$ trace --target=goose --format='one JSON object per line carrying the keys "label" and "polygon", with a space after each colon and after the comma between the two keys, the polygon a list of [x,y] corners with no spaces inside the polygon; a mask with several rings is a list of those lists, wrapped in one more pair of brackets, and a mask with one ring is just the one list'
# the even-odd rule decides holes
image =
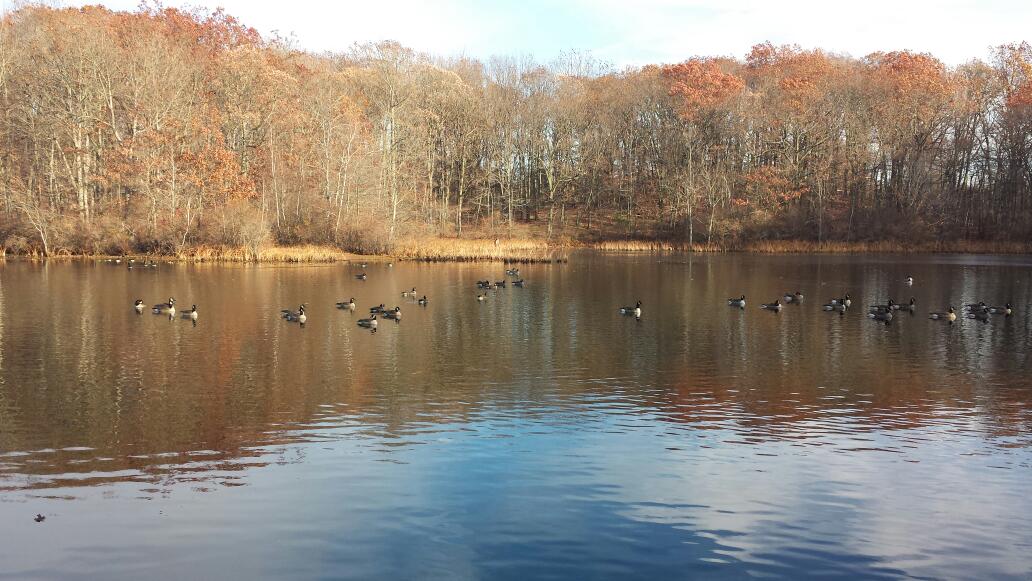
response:
{"label": "goose", "polygon": [[476,298],[479,301],[483,301],[488,297],[484,294],[478,294]]}
{"label": "goose", "polygon": [[198,319],[198,315],[197,306],[194,304],[190,310],[183,313],[183,319],[189,319],[195,321]]}
{"label": "goose", "polygon": [[508,269],[505,271],[506,275],[514,276],[518,276],[519,274],[519,268],[510,268],[512,269]]}
{"label": "goose", "polygon": [[912,276],[907,276],[904,281],[907,286],[912,286],[914,282],[914,280]]}
{"label": "goose", "polygon": [[376,306],[370,308],[370,314],[382,314],[386,312],[385,306],[382,302],[380,305]]}
{"label": "goose", "polygon": [[389,262],[387,265],[388,268],[393,268],[394,265],[393,262]]}
{"label": "goose", "polygon": [[746,302],[746,298],[744,294],[739,298],[731,298],[727,299],[727,304],[734,307],[745,308]]}
{"label": "goose", "polygon": [[480,288],[490,288],[491,284],[489,280],[486,280],[482,281],[477,281],[476,285]]}
{"label": "goose", "polygon": [[984,302],[980,302],[976,304],[965,304],[964,308],[969,311],[980,310],[988,306]]}
{"label": "goose", "polygon": [[989,308],[982,308],[984,309],[974,310],[968,314],[968,318],[978,320],[984,322],[988,322],[989,316]]}
{"label": "goose", "polygon": [[141,299],[136,299],[133,305],[134,309],[138,312],[142,312],[144,308],[144,301]]}
{"label": "goose", "polygon": [[890,298],[887,302],[887,304],[881,305],[874,305],[869,308],[869,312],[886,312],[898,309],[895,302]]}
{"label": "goose", "polygon": [[780,311],[782,307],[781,302],[777,300],[772,303],[761,304],[762,309],[772,310],[776,312]]}
{"label": "goose", "polygon": [[281,311],[283,318],[291,322],[297,322],[303,325],[306,322],[307,318],[305,311],[305,304],[300,304],[296,312],[285,309]]}
{"label": "goose", "polygon": [[384,317],[387,318],[396,320],[400,321],[401,315],[401,311],[399,306],[396,306],[393,311],[389,310],[384,313]]}
{"label": "goose", "polygon": [[642,303],[639,299],[633,307],[628,306],[622,307],[619,310],[620,313],[624,315],[632,315],[636,317],[640,317],[642,312],[641,307]]}
{"label": "goose", "polygon": [[893,314],[890,309],[883,311],[876,311],[868,313],[868,317],[875,320],[884,322],[889,323],[893,318]]}
{"label": "goose", "polygon": [[504,281],[499,281],[494,283],[495,288],[505,288],[506,284],[506,281],[502,280]]}
{"label": "goose", "polygon": [[409,291],[403,291],[402,294],[403,297],[410,297],[415,298],[416,296],[416,288],[414,287]]}
{"label": "goose", "polygon": [[851,306],[851,299],[849,293],[847,293],[841,298],[834,298],[829,301],[829,304],[834,305],[838,305],[840,304],[846,307]]}
{"label": "goose", "polygon": [[1010,316],[1013,311],[1012,306],[1008,301],[1003,307],[997,306],[993,306],[988,308],[989,313],[994,314]]}
{"label": "goose", "polygon": [[785,303],[789,303],[793,301],[795,297],[796,296],[792,293],[785,293],[782,298],[782,299]]}
{"label": "goose", "polygon": [[893,306],[895,310],[904,310],[912,312],[916,310],[916,299],[912,296],[908,304],[902,305],[897,304]]}
{"label": "goose", "polygon": [[371,328],[377,328],[377,315],[373,314],[370,318],[366,319],[362,319],[358,320],[357,324],[362,327]]}
{"label": "goose", "polygon": [[344,302],[340,302],[336,303],[337,308],[341,309],[350,310],[355,310],[356,306],[354,297],[349,300],[350,301]]}
{"label": "goose", "polygon": [[929,313],[929,319],[936,320],[946,320],[953,323],[957,318],[954,307],[951,305],[946,312],[935,312]]}
{"label": "goose", "polygon": [[367,274],[363,272],[356,275],[355,274],[356,279],[362,280],[366,280],[367,278]]}
{"label": "goose", "polygon": [[524,287],[525,282],[523,279],[519,279],[514,281],[513,280],[512,285],[515,287]]}
{"label": "goose", "polygon": [[845,299],[833,299],[828,303],[824,304],[822,308],[826,311],[835,311],[844,312],[848,308],[845,303]]}
{"label": "goose", "polygon": [[360,268],[364,269],[367,268],[367,264],[368,263],[364,262],[359,264]]}
{"label": "goose", "polygon": [[424,306],[428,305],[428,300],[426,296],[425,295],[417,301],[419,305]]}
{"label": "goose", "polygon": [[175,313],[175,298],[170,297],[167,303],[163,303],[157,304],[152,307],[152,311],[157,314],[167,313],[171,315]]}

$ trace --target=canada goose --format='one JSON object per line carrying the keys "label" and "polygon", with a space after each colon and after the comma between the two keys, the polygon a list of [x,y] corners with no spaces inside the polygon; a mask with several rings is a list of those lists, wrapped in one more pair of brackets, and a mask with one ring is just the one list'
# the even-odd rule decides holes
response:
{"label": "canada goose", "polygon": [[370,314],[382,314],[386,312],[385,306],[382,302],[380,305],[369,308]]}
{"label": "canada goose", "polygon": [[846,299],[833,299],[828,303],[824,304],[822,308],[826,311],[833,311],[844,312],[848,308],[844,301]]}
{"label": "canada goose", "polygon": [[946,320],[952,322],[956,320],[957,316],[954,307],[951,305],[946,312],[937,312],[929,313],[929,319],[936,320]]}
{"label": "canada goose", "polygon": [[476,284],[480,288],[490,288],[491,284],[489,280],[480,281],[478,280]]}
{"label": "canada goose", "polygon": [[152,307],[152,311],[156,314],[169,313],[167,314],[173,315],[175,312],[175,298],[170,297],[167,303],[163,303],[157,304]]}
{"label": "canada goose", "polygon": [[628,306],[622,307],[619,310],[620,313],[624,315],[632,315],[636,317],[640,317],[642,311],[641,307],[642,303],[639,299],[633,307]]}
{"label": "canada goose", "polygon": [[305,304],[300,304],[297,311],[292,311],[285,309],[281,311],[282,315],[287,321],[300,323],[303,326],[307,320],[307,317],[305,311]]}
{"label": "canada goose", "polygon": [[417,301],[419,305],[424,306],[428,305],[428,300],[426,296],[425,295]]}
{"label": "canada goose", "polygon": [[403,291],[402,294],[403,297],[410,297],[415,298],[416,296],[416,288],[414,287],[409,291]]}
{"label": "canada goose", "polygon": [[868,313],[868,317],[875,320],[880,321],[887,323],[891,321],[894,315],[890,310],[885,310],[881,311],[873,311]]}
{"label": "canada goose", "polygon": [[498,288],[505,288],[506,284],[506,281],[502,280],[504,281],[498,281],[494,283],[495,287]]}
{"label": "canada goose", "polygon": [[965,310],[971,311],[984,309],[987,305],[984,302],[980,302],[976,304],[967,304],[964,306]]}
{"label": "canada goose", "polygon": [[874,305],[869,308],[869,312],[886,312],[898,309],[895,302],[890,298],[885,305]]}
{"label": "canada goose", "polygon": [[484,294],[478,294],[476,298],[479,301],[483,301],[488,297]]}
{"label": "canada goose", "polygon": [[851,299],[849,293],[847,293],[841,298],[834,298],[829,301],[829,304],[834,305],[838,305],[840,304],[846,307],[851,306]]}
{"label": "canada goose", "polygon": [[1003,307],[997,306],[988,307],[988,311],[992,314],[1005,315],[1010,316],[1013,311],[1012,306],[1008,301]]}
{"label": "canada goose", "polygon": [[134,309],[138,312],[142,312],[144,308],[144,301],[141,299],[136,299],[133,305]]}
{"label": "canada goose", "polygon": [[897,305],[899,304],[894,305],[894,310],[904,310],[912,312],[916,311],[916,300],[913,296],[908,303],[904,305]]}
{"label": "canada goose", "polygon": [[914,281],[913,277],[909,276],[907,276],[904,281],[907,286],[912,286],[914,282]]}
{"label": "canada goose", "polygon": [[384,313],[384,317],[400,321],[401,315],[401,311],[399,306],[396,306],[393,311],[389,310]]}
{"label": "canada goose", "polygon": [[356,275],[355,274],[356,279],[362,280],[366,280],[367,278],[367,274],[363,272]]}
{"label": "canada goose", "polygon": [[388,268],[392,268],[394,266],[393,262],[389,262],[387,265]]}
{"label": "canada goose", "polygon": [[795,296],[793,293],[785,293],[782,298],[782,299],[785,303],[789,303],[793,301]]}
{"label": "canada goose", "polygon": [[349,300],[350,301],[344,302],[340,302],[336,303],[337,308],[347,310],[355,310],[356,306],[354,297]]}
{"label": "canada goose", "polygon": [[772,310],[776,312],[781,310],[782,306],[781,302],[776,300],[776,301],[772,303],[762,304],[761,307],[763,309]]}
{"label": "canada goose", "polygon": [[730,298],[726,300],[729,306],[739,307],[740,308],[744,308],[746,304],[746,298],[744,294],[739,298]]}
{"label": "canada goose", "polygon": [[39,513],[34,517],[34,521],[38,523],[45,521],[46,517]]}
{"label": "canada goose", "polygon": [[190,310],[183,313],[183,319],[189,319],[195,321],[198,319],[198,315],[197,306],[194,304]]}
{"label": "canada goose", "polygon": [[368,328],[373,328],[377,327],[377,315],[373,314],[370,318],[366,319],[361,319],[356,323],[360,326]]}
{"label": "canada goose", "polygon": [[523,279],[519,279],[514,281],[513,280],[512,285],[515,287],[524,287],[525,283]]}
{"label": "canada goose", "polygon": [[508,269],[505,271],[506,275],[514,276],[518,276],[519,274],[519,268],[510,268],[512,269]]}
{"label": "canada goose", "polygon": [[981,309],[977,309],[973,311],[968,314],[968,318],[978,320],[984,322],[988,322],[989,316],[989,308],[983,308]]}

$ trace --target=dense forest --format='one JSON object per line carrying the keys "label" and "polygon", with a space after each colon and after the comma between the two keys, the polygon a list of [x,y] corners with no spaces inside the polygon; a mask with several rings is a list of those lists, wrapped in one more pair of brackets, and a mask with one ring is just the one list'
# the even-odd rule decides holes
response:
{"label": "dense forest", "polygon": [[571,52],[546,66],[524,58],[497,57],[486,61],[421,54],[391,42],[356,45],[341,53],[317,54],[298,50],[288,38],[266,38],[222,11],[185,11],[153,5],[128,14],[97,7],[70,10],[26,5],[0,19],[0,246],[10,252],[182,254],[195,246],[233,246],[255,253],[265,246],[315,243],[368,252],[389,250],[397,241],[427,237],[533,236],[559,240],[651,238],[731,245],[757,240],[869,241],[874,240],[1027,240],[1032,234],[1032,44],[1000,45],[984,59],[949,68],[933,56],[905,51],[877,53],[857,58],[791,46],[756,45],[744,58],[691,57],[681,63],[615,70],[585,54]]}

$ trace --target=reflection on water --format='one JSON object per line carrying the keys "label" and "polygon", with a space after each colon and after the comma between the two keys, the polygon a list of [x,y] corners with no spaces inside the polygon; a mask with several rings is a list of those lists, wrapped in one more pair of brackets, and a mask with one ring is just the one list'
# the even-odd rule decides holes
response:
{"label": "reflection on water", "polygon": [[[0,577],[207,578],[534,578],[538,577],[679,578],[700,576],[1029,578],[1032,556],[1032,381],[1029,377],[1032,260],[1011,257],[605,256],[584,254],[563,266],[521,266],[528,287],[493,291],[479,304],[476,280],[503,278],[499,264],[370,264],[363,282],[348,265],[308,267],[166,265],[132,271],[104,264],[0,264]],[[976,301],[1016,304],[1016,315],[949,325],[925,319],[925,312]],[[201,312],[197,322],[132,310],[134,298],[153,305],[171,295]],[[866,319],[863,304],[917,298],[918,314],[900,314],[887,326]],[[380,302],[403,307],[402,322],[382,321],[375,335],[354,323]],[[819,304],[848,291],[860,307],[841,315],[821,311]],[[808,298],[774,315],[758,306],[796,289]],[[283,321],[279,310],[307,303],[305,327]],[[642,300],[643,319],[619,316],[616,307]],[[432,300],[425,308],[400,293],[413,286]],[[727,307],[725,298],[745,293],[750,304],[743,310]],[[353,314],[333,307],[353,295],[360,306]]]}

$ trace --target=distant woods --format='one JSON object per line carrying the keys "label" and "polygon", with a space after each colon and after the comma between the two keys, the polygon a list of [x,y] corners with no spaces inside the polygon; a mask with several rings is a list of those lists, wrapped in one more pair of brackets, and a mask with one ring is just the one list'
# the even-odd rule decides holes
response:
{"label": "distant woods", "polygon": [[1032,235],[1032,45],[1002,45],[981,59],[951,69],[930,55],[907,52],[875,53],[859,59],[785,46],[757,45],[743,60],[699,57],[677,64],[615,71],[583,54],[570,54],[547,66],[514,57],[479,61],[423,55],[393,43],[354,46],[341,54],[306,54],[280,39],[265,39],[227,14],[151,7],[133,13],[27,6],[0,20],[0,246],[15,252],[63,253],[182,252],[197,246],[233,246],[256,252],[268,244],[320,243],[361,251],[387,251],[397,241],[430,236],[529,235],[558,239],[651,238],[731,245],[770,239],[842,241],[963,239],[1022,240]]}

